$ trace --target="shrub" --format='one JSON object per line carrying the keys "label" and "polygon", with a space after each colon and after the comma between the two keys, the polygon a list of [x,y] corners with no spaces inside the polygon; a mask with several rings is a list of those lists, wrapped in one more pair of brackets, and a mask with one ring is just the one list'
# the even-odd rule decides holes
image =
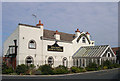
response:
{"label": "shrub", "polygon": [[107,66],[109,68],[107,69],[112,69],[112,63],[109,61],[107,60],[103,62],[103,66]]}
{"label": "shrub", "polygon": [[27,70],[28,72],[28,67],[26,65],[22,64],[20,66],[19,64],[16,68],[16,73],[19,74],[26,74]]}
{"label": "shrub", "polygon": [[9,74],[14,72],[13,68],[12,67],[8,67],[3,61],[2,66],[2,74]]}
{"label": "shrub", "polygon": [[85,69],[88,71],[96,71],[97,69],[98,68],[94,68],[86,67]]}
{"label": "shrub", "polygon": [[113,64],[114,69],[115,68],[119,68],[120,66],[120,64],[114,63],[116,64]]}
{"label": "shrub", "polygon": [[10,75],[17,75],[17,73],[10,73]]}
{"label": "shrub", "polygon": [[103,69],[108,69],[108,67],[106,66],[104,66]]}
{"label": "shrub", "polygon": [[88,67],[91,68],[97,68],[97,64],[93,62],[94,63],[89,63]]}
{"label": "shrub", "polygon": [[94,71],[98,70],[98,65],[95,63],[89,63],[89,64],[85,69],[88,71]]}
{"label": "shrub", "polygon": [[34,64],[30,64],[32,65],[28,66],[28,69],[32,69],[31,70],[35,69],[35,68]]}
{"label": "shrub", "polygon": [[46,64],[41,66],[37,69],[41,71],[41,74],[47,75],[52,74],[54,74],[52,67],[49,65]]}
{"label": "shrub", "polygon": [[26,73],[27,75],[31,75],[34,74],[35,70],[35,67],[32,63],[29,67],[28,65],[28,71]]}
{"label": "shrub", "polygon": [[86,69],[84,68],[79,67],[80,72],[86,72]]}
{"label": "shrub", "polygon": [[69,73],[68,68],[64,66],[60,65],[54,69],[54,74],[64,74]]}
{"label": "shrub", "polygon": [[80,69],[77,67],[74,66],[70,68],[71,72],[76,73],[80,72]]}
{"label": "shrub", "polygon": [[102,70],[102,66],[98,66],[97,70]]}
{"label": "shrub", "polygon": [[39,70],[37,70],[33,73],[36,75],[41,75],[43,73]]}

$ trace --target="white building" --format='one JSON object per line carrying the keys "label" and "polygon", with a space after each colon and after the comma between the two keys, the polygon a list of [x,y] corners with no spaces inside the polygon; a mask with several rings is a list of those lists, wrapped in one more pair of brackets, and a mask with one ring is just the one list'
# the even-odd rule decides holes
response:
{"label": "white building", "polygon": [[[87,32],[80,32],[78,28],[75,32],[75,34],[71,34],[55,31],[48,30],[44,29],[43,23],[42,25],[40,20],[38,25],[34,26],[23,24],[19,24],[17,28],[8,38],[4,43],[4,56],[3,54],[4,59],[7,63],[9,65],[13,67],[17,67],[16,66],[21,64],[25,64],[30,65],[28,64],[33,64],[38,67],[38,66],[46,64],[49,64],[53,66],[53,67],[57,67],[59,65],[63,65],[69,67],[73,66],[74,61],[73,59],[77,57],[72,56],[83,46],[92,46],[94,47],[95,42],[92,40],[90,40],[90,34]],[[115,54],[112,52],[111,51],[110,54],[112,53],[112,54],[115,60]],[[112,51],[111,48],[110,50]],[[82,58],[84,57],[79,57]]]}

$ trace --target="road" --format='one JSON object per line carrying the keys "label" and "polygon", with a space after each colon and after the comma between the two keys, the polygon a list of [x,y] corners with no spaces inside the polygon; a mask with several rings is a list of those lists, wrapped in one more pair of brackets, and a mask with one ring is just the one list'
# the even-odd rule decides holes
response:
{"label": "road", "polygon": [[59,75],[31,75],[33,76],[28,75],[26,76],[27,75],[23,76],[17,76],[9,75],[11,76],[5,75],[4,76],[3,74],[2,79],[118,79],[119,76],[120,78],[120,68],[118,69],[107,70],[101,71],[97,71],[91,72],[81,73],[73,74]]}

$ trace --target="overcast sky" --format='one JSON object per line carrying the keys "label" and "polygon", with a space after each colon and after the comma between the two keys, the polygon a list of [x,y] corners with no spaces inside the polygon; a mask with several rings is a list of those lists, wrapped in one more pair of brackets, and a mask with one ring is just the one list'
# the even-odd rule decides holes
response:
{"label": "overcast sky", "polygon": [[79,28],[80,31],[89,32],[92,37],[91,39],[94,40],[96,45],[102,45],[104,44],[109,45],[112,47],[117,47],[118,45],[118,6],[117,4],[119,3],[111,2],[55,2],[31,2],[9,2],[10,3],[4,2],[2,5],[2,42],[4,42],[11,33],[17,28],[19,22],[20,23],[32,25],[36,25],[36,20],[32,15],[32,14],[36,14],[37,16],[37,20],[38,22],[40,18],[44,25],[44,29],[55,30],[53,31],[57,30],[61,32],[71,33],[74,34],[76,29]]}

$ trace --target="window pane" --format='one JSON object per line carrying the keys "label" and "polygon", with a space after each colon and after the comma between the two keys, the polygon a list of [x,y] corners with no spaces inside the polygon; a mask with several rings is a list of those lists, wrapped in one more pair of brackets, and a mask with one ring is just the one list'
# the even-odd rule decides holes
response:
{"label": "window pane", "polygon": [[29,48],[36,48],[36,43],[34,41],[30,41],[29,46]]}

